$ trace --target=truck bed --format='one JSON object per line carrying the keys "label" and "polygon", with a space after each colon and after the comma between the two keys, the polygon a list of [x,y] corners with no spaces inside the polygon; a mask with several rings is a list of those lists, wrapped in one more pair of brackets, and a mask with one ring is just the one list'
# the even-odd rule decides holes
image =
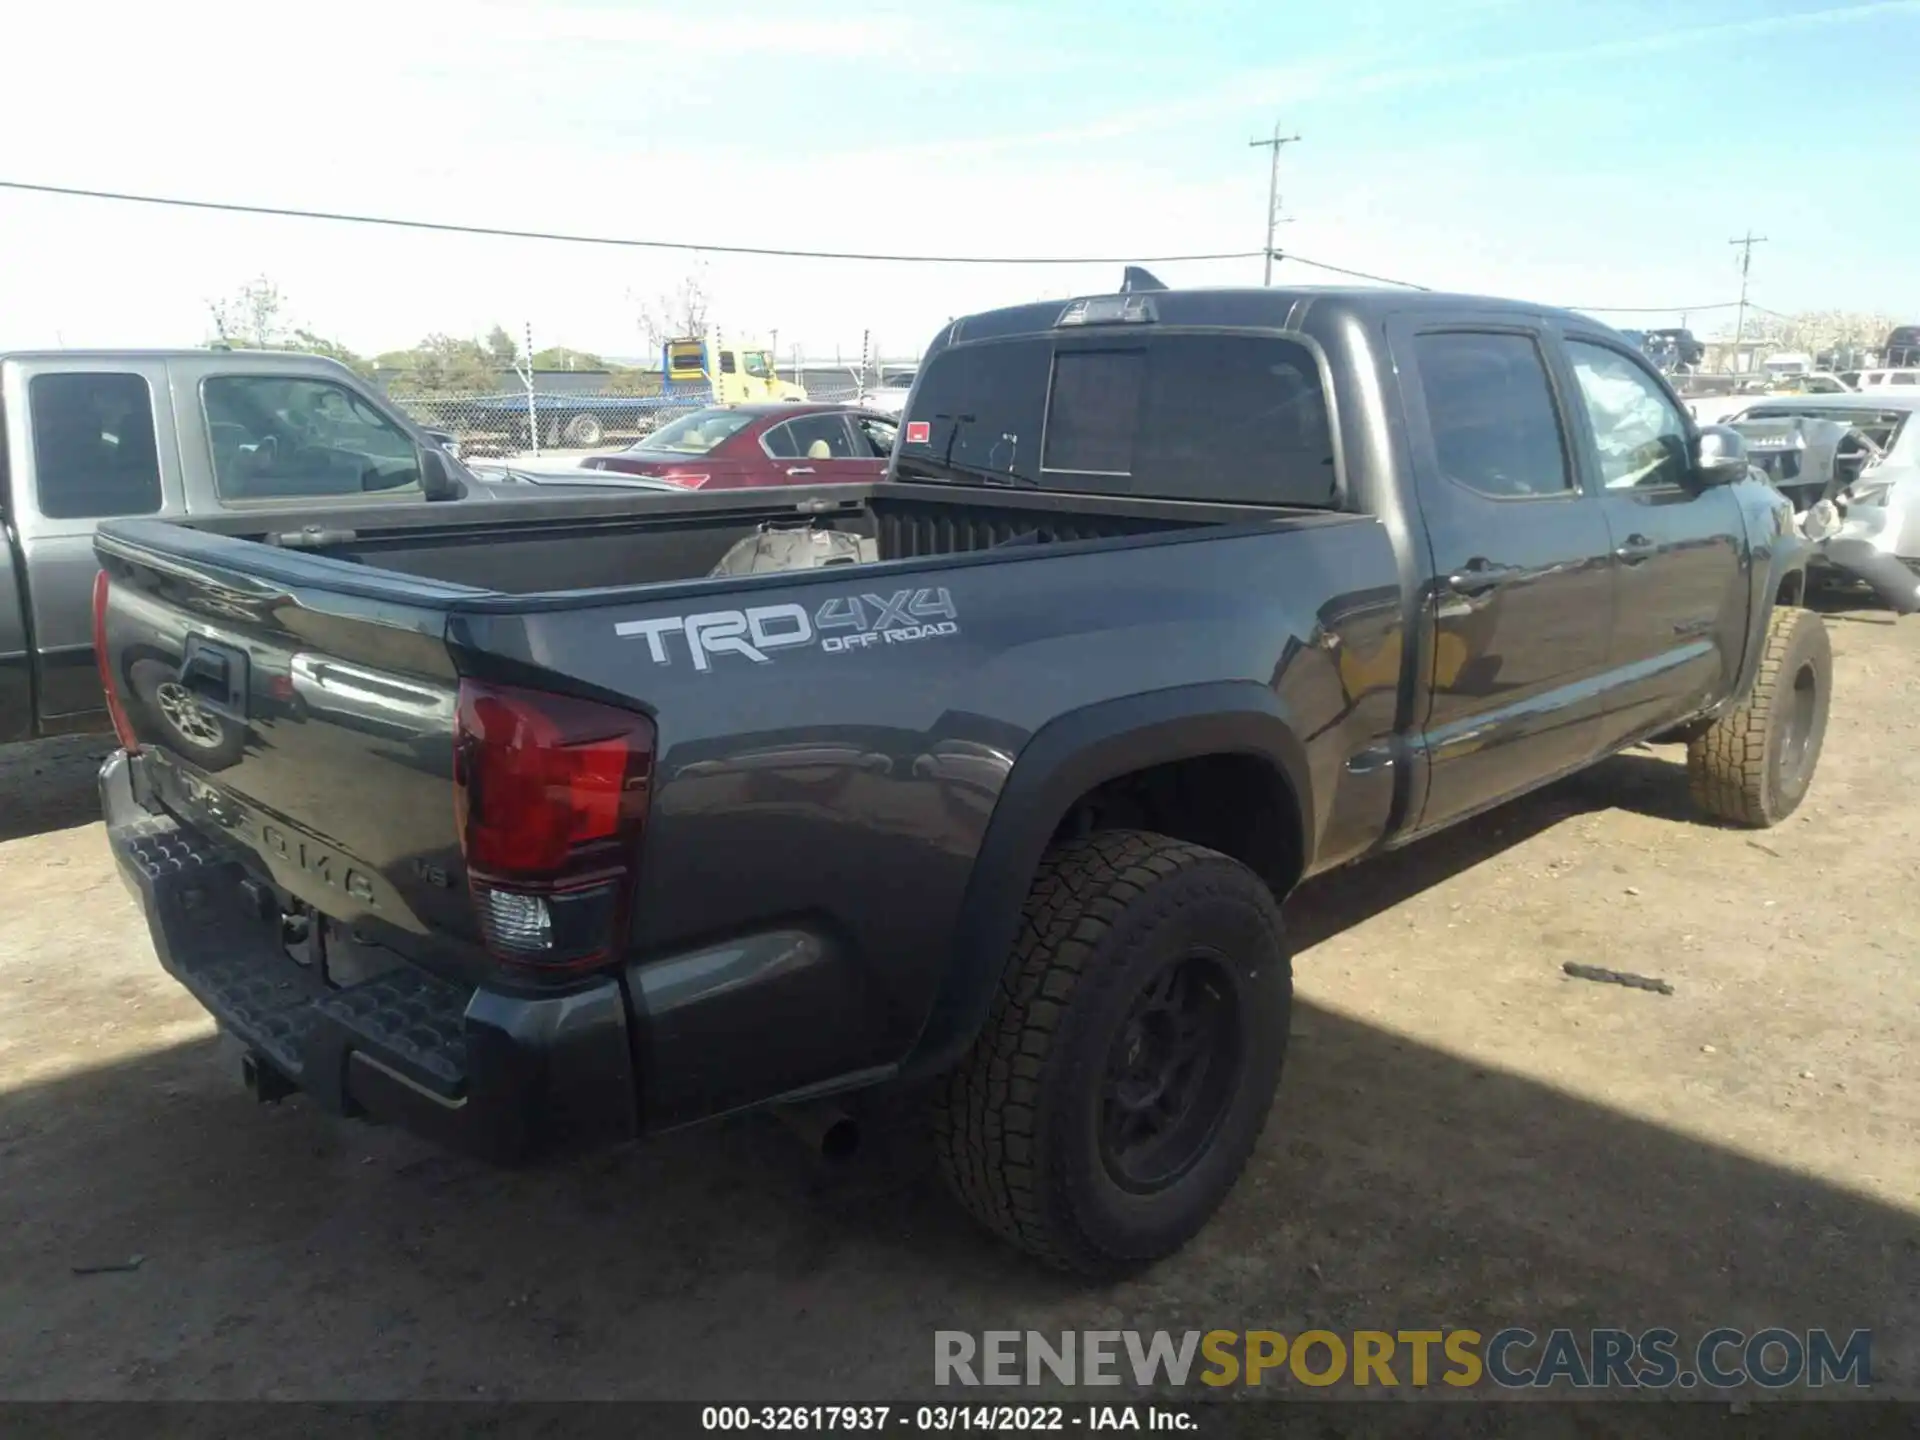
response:
{"label": "truck bed", "polygon": [[[669,583],[704,579],[731,546],[765,526],[812,525],[874,539],[881,562],[976,553],[1013,541],[1058,545],[1266,523],[1292,512],[1273,509],[881,482],[875,485],[676,495],[645,494],[524,499],[478,518],[427,505],[392,507],[376,517],[345,509],[268,517],[224,516],[168,523],[215,537],[256,541],[395,574],[508,595],[528,595]],[[121,544],[150,529],[137,522],[105,527]],[[226,547],[200,547],[209,560]]]}

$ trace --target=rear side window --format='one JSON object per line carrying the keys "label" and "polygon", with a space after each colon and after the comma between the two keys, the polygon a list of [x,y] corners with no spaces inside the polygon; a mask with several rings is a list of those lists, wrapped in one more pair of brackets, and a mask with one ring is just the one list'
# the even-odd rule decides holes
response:
{"label": "rear side window", "polygon": [[1415,351],[1435,454],[1442,474],[1455,483],[1492,498],[1513,499],[1563,495],[1573,488],[1557,413],[1539,350],[1531,337],[1513,334],[1461,332],[1424,334],[1415,338]]}
{"label": "rear side window", "polygon": [[[966,469],[1038,481],[1040,432],[1046,405],[1052,346],[1042,339],[969,344],[940,353],[926,369],[913,399],[908,430],[909,461],[922,456]],[[916,440],[918,422],[928,426],[925,440]]]}
{"label": "rear side window", "polygon": [[41,513],[51,518],[91,518],[154,513],[161,508],[161,487],[151,394],[145,378],[126,373],[73,373],[34,376],[29,385],[37,498]]}
{"label": "rear side window", "polygon": [[919,452],[940,460],[950,439],[952,463],[1024,478],[1049,489],[1195,501],[1320,506],[1336,503],[1337,479],[1328,409],[1314,356],[1299,343],[1273,336],[1163,335],[1054,343],[1040,340],[986,344],[947,352],[926,369],[911,418],[930,422],[926,447],[901,452],[908,467]]}
{"label": "rear side window", "polygon": [[772,457],[782,459],[854,459],[851,435],[844,417],[836,411],[798,417],[770,429],[764,437],[764,446]]}

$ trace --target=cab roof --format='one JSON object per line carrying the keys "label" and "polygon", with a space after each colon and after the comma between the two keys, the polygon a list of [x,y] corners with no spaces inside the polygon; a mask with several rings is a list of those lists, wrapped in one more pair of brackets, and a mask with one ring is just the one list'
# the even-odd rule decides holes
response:
{"label": "cab roof", "polygon": [[[1367,321],[1390,315],[1457,315],[1466,312],[1482,317],[1553,317],[1575,328],[1609,330],[1605,323],[1572,310],[1511,299],[1403,289],[1351,286],[1293,286],[1264,288],[1142,289],[1118,293],[1123,299],[1137,296],[1152,304],[1157,325],[1249,326],[1300,330],[1310,311],[1323,323],[1344,318]],[[982,312],[955,320],[944,335],[947,343],[1053,332],[1067,308],[1085,301],[1112,300],[1113,296],[1094,295],[1024,304]]]}

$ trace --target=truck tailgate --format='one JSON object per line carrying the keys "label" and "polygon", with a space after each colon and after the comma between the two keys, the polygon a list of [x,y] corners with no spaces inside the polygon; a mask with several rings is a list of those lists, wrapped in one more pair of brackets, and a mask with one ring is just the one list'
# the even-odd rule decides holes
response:
{"label": "truck tailgate", "polygon": [[[164,553],[103,536],[100,546],[105,575],[103,664],[154,789],[169,811],[230,847],[289,897],[435,968],[460,968],[476,927],[466,895],[449,882],[460,870],[451,776],[457,678],[441,639],[444,616],[425,601],[461,589],[387,574],[381,596],[342,591],[336,566],[264,547],[245,574],[220,562],[237,543],[171,527]],[[418,590],[419,605],[394,598],[393,590]]]}

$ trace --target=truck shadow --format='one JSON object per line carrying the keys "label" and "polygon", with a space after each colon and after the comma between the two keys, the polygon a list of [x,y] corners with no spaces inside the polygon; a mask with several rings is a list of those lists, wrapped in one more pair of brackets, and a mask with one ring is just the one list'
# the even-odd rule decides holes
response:
{"label": "truck shadow", "polygon": [[1829,584],[1813,588],[1804,604],[1830,622],[1839,621],[1846,623],[1890,627],[1898,624],[1900,619],[1892,610],[1884,608],[1864,586]]}
{"label": "truck shadow", "polygon": [[1689,799],[1684,749],[1677,745],[1629,750],[1555,784],[1529,794],[1400,849],[1309,880],[1287,901],[1287,921],[1295,949],[1303,951],[1572,819],[1604,809],[1623,809],[1675,824],[1710,825]]}
{"label": "truck shadow", "polygon": [[[1920,1218],[1860,1194],[1303,1004],[1281,1101],[1242,1182],[1213,1224],[1181,1254],[1122,1284],[1093,1288],[1035,1267],[980,1233],[948,1202],[904,1117],[845,1168],[824,1173],[769,1121],[740,1119],[544,1169],[497,1172],[390,1132],[331,1120],[295,1102],[269,1110],[246,1101],[208,1042],[179,1047],[0,1094],[0,1355],[0,1392],[12,1397],[653,1398],[825,1401],[930,1395],[935,1329],[1361,1328],[1670,1326],[1691,1340],[1713,1326],[1872,1329],[1878,1395],[1920,1387]],[[71,1268],[145,1256],[131,1273],[76,1276]]]}
{"label": "truck shadow", "polygon": [[86,735],[0,746],[0,843],[100,820],[100,804],[95,780],[101,762],[117,743],[109,736]]}

